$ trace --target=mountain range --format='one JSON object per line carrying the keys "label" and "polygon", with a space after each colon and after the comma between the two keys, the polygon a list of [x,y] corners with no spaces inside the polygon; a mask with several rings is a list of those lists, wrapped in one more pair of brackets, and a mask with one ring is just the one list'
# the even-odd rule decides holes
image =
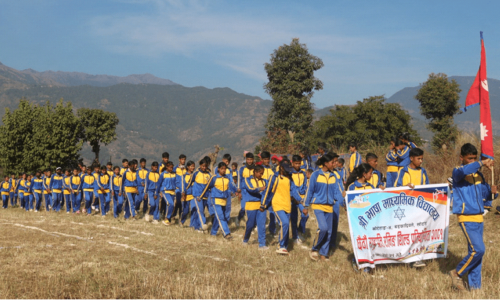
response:
{"label": "mountain range", "polygon": [[[132,75],[124,77],[104,75],[90,75],[85,73],[52,71],[38,72],[30,69],[19,71],[0,63],[0,111],[6,108],[16,109],[19,99],[24,97],[35,103],[42,104],[48,101],[55,103],[61,98],[72,103],[75,109],[80,107],[99,108],[116,113],[120,121],[117,130],[118,139],[107,146],[101,146],[100,158],[118,163],[124,158],[145,158],[149,161],[160,159],[162,152],[168,151],[174,159],[182,153],[195,160],[212,151],[215,144],[223,148],[222,153],[230,153],[239,160],[244,150],[252,150],[264,133],[264,125],[272,102],[258,97],[238,93],[228,88],[184,87],[169,80],[156,77],[150,74]],[[432,139],[432,134],[425,127],[427,121],[420,115],[418,101],[414,99],[419,87],[406,87],[387,98],[388,102],[401,104],[413,118],[414,127],[424,139]],[[500,80],[489,79],[489,88],[494,130],[494,134],[499,134],[500,128],[500,101]],[[456,116],[455,120],[461,129],[477,129],[479,109],[475,107],[465,113]],[[450,76],[459,83],[462,90],[460,102],[463,106],[465,97],[474,77]],[[85,162],[89,162],[94,157],[88,145],[81,151]],[[315,119],[327,114],[333,105],[315,111]]]}

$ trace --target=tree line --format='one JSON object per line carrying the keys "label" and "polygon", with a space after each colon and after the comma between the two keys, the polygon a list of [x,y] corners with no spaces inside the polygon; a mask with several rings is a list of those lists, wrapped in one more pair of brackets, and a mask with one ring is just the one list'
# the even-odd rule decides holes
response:
{"label": "tree line", "polygon": [[[326,143],[332,149],[344,149],[350,142],[360,145],[373,144],[382,145],[389,144],[391,139],[404,132],[408,132],[417,143],[421,143],[420,137],[411,124],[412,118],[399,103],[388,103],[383,95],[367,97],[353,105],[336,105],[330,110],[330,114],[322,117],[318,120],[313,120],[314,109],[311,100],[314,92],[323,89],[323,84],[313,73],[324,66],[321,59],[309,53],[306,45],[301,43],[297,37],[289,44],[282,45],[271,54],[271,61],[265,64],[268,81],[264,86],[265,91],[271,96],[273,103],[267,119],[265,134],[256,147],[256,152],[266,150],[275,153],[298,153],[300,149],[308,148],[314,151],[320,143]],[[460,90],[458,83],[454,80],[449,81],[446,74],[437,74],[431,73],[427,81],[421,84],[419,91],[415,98],[419,102],[422,115],[429,121],[426,125],[434,134],[431,144],[434,151],[441,151],[452,146],[459,132],[453,118],[460,112],[458,103]]]}
{"label": "tree line", "polygon": [[32,172],[36,170],[56,167],[75,166],[82,160],[79,154],[85,141],[90,144],[95,155],[95,161],[99,163],[99,152],[101,143],[107,145],[116,139],[116,127],[119,121],[115,113],[109,112],[99,109],[80,108],[75,110],[70,102],[64,102],[62,98],[54,105],[48,101],[43,105],[34,104],[26,99],[20,99],[18,108],[12,111],[7,107],[2,119],[3,123],[0,127],[0,164],[6,173],[13,174],[13,173]]}

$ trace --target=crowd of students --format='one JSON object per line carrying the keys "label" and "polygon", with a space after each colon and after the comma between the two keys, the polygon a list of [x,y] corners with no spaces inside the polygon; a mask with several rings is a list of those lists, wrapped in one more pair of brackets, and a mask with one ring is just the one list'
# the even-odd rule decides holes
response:
{"label": "crowd of students", "polygon": [[[146,159],[134,160],[123,159],[121,167],[109,163],[105,166],[94,165],[88,168],[83,165],[70,169],[56,168],[55,174],[48,170],[25,174],[6,176],[1,184],[1,192],[4,208],[17,205],[27,211],[39,212],[44,202],[45,210],[58,212],[65,209],[67,213],[91,215],[99,213],[104,217],[112,212],[115,219],[122,214],[125,219],[138,219],[141,209],[145,221],[168,226],[174,224],[176,215],[182,228],[190,217],[189,226],[200,233],[207,232],[211,223],[211,234],[216,236],[220,229],[224,239],[233,240],[229,227],[232,200],[239,199],[241,208],[235,220],[237,228],[246,215],[246,222],[243,245],[247,246],[252,232],[256,227],[259,250],[267,250],[266,231],[278,237],[277,254],[288,255],[289,231],[293,242],[299,244],[303,243],[309,214],[313,210],[317,223],[317,230],[309,256],[314,261],[327,261],[336,246],[337,232],[341,208],[347,206],[344,202],[346,191],[366,190],[391,187],[424,185],[429,183],[428,172],[421,166],[424,152],[409,140],[409,136],[404,134],[392,140],[390,149],[386,156],[387,166],[387,178],[377,169],[378,157],[373,153],[366,154],[364,163],[355,143],[350,145],[349,173],[345,166],[345,160],[335,153],[329,152],[325,144],[321,144],[316,155],[311,156],[305,148],[299,155],[287,156],[277,156],[265,151],[258,154],[258,163],[253,153],[245,152],[243,165],[238,168],[230,154],[225,154],[214,169],[210,171],[211,159],[207,156],[198,162],[186,161],[186,155],[180,155],[178,164],[174,165],[167,152],[163,153],[161,162],[154,162],[147,168]],[[453,171],[455,203],[453,207],[454,213],[462,216],[458,218],[469,244],[469,254],[452,275],[454,287],[461,288],[458,278],[470,271],[477,287],[477,271],[481,269],[482,229],[472,226],[469,222],[482,223],[483,208],[490,208],[497,187],[489,187],[479,170],[482,165],[492,166],[491,159],[476,163],[477,151],[472,145],[466,144],[462,149],[462,165]],[[483,206],[474,209],[470,198],[488,199]],[[468,190],[478,187],[485,189],[480,196]],[[425,266],[424,262],[416,262],[415,267]]]}

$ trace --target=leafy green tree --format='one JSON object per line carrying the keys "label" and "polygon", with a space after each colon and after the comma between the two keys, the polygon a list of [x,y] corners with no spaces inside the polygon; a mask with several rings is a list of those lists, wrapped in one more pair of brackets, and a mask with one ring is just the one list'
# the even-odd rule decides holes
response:
{"label": "leafy green tree", "polygon": [[298,38],[294,38],[290,45],[284,45],[275,50],[271,56],[270,63],[266,63],[265,68],[269,81],[264,86],[265,91],[272,97],[273,103],[267,119],[266,129],[267,131],[279,129],[284,130],[289,134],[291,142],[300,141],[306,136],[313,120],[313,107],[310,101],[313,95],[313,90],[321,90],[323,86],[322,82],[318,79],[314,77],[314,72],[323,67],[323,63],[321,59],[310,54],[305,44],[300,44]]}
{"label": "leafy green tree", "polygon": [[455,141],[458,134],[458,130],[453,117],[460,112],[458,103],[461,90],[458,83],[454,79],[449,81],[447,75],[442,73],[435,74],[431,73],[427,81],[421,85],[415,99],[419,101],[421,113],[429,122],[428,127],[434,134],[432,142],[432,146],[434,150],[438,150],[450,147]]}
{"label": "leafy green tree", "polygon": [[119,120],[115,113],[105,111],[100,109],[81,108],[77,110],[77,114],[84,129],[84,141],[89,142],[95,155],[95,159],[94,162],[99,163],[100,144],[108,145],[109,144],[117,139],[116,130]]}
{"label": "leafy green tree", "polygon": [[409,132],[415,141],[419,142],[420,139],[416,131],[411,126],[411,118],[407,111],[401,108],[400,104],[394,103],[385,103],[385,96],[373,96],[359,101],[353,106],[338,105],[331,109],[331,114],[320,118],[313,126],[313,132],[309,143],[312,150],[320,142],[325,142],[339,149],[351,142],[355,142],[361,145],[370,143],[374,143],[382,145],[387,143],[398,134],[402,132]]}
{"label": "leafy green tree", "polygon": [[5,168],[7,173],[16,173],[58,166],[67,166],[79,160],[79,152],[82,147],[82,127],[75,115],[71,103],[64,103],[62,99],[54,106],[48,102],[42,106],[31,104],[27,99],[21,99],[18,108],[12,112],[7,108],[2,120],[3,124],[0,128],[0,164]]}

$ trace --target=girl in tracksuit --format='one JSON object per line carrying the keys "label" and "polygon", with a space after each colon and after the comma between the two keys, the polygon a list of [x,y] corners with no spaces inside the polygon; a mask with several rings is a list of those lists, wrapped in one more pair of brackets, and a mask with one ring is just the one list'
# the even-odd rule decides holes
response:
{"label": "girl in tracksuit", "polygon": [[346,190],[349,191],[363,190],[372,189],[376,188],[369,182],[372,177],[373,168],[367,163],[364,163],[359,166],[353,170],[346,183]]}
{"label": "girl in tracksuit", "polygon": [[20,178],[16,187],[15,193],[17,194],[19,199],[20,205],[21,208],[26,209],[26,205],[24,197],[24,193],[26,190],[24,186],[25,186],[26,178],[26,174],[24,173],[20,175]]}
{"label": "girl in tracksuit", "polygon": [[161,171],[161,173],[159,181],[160,183],[157,188],[157,194],[162,198],[161,204],[166,206],[166,210],[165,219],[163,224],[167,226],[171,225],[171,220],[175,205],[176,189],[176,174],[173,170],[174,166],[173,162],[168,161]]}
{"label": "girl in tracksuit", "polygon": [[11,175],[13,176],[9,179],[9,183],[11,184],[10,192],[9,190],[10,202],[11,206],[13,206],[17,204],[17,195],[15,191],[16,191],[19,180],[16,180],[15,175]]}
{"label": "girl in tracksuit", "polygon": [[146,174],[145,185],[145,196],[148,200],[149,206],[149,211],[145,218],[148,223],[151,215],[153,218],[153,223],[157,224],[159,222],[160,214],[160,209],[159,205],[161,197],[161,195],[157,193],[158,188],[161,184],[160,179],[160,175],[158,172],[158,162],[154,161],[151,165],[151,170]]}
{"label": "girl in tracksuit", "polygon": [[73,205],[71,194],[71,170],[66,168],[65,173],[63,180],[63,191],[64,201],[66,205],[66,213],[70,213],[72,208],[72,203]]}
{"label": "girl in tracksuit", "polygon": [[101,209],[101,215],[104,216],[107,214],[110,208],[110,185],[111,181],[106,169],[106,166],[101,166],[99,175],[98,176],[96,182],[97,188],[98,186],[97,195],[98,193]]}
{"label": "girl in tracksuit", "polygon": [[63,183],[64,177],[63,177],[61,172],[61,168],[58,167],[55,174],[51,176],[50,182],[49,189],[51,193],[52,201],[52,208],[55,212],[59,212],[61,208],[63,201]]}
{"label": "girl in tracksuit", "polygon": [[5,209],[8,207],[9,197],[10,195],[11,183],[8,176],[5,176],[4,180],[0,185],[1,188],[0,189],[3,205],[2,207]]}
{"label": "girl in tracksuit", "polygon": [[224,238],[231,240],[232,238],[229,228],[226,210],[227,208],[227,203],[231,201],[231,192],[236,193],[237,189],[233,181],[231,176],[226,174],[227,166],[223,161],[218,164],[218,174],[212,176],[201,195],[193,200],[199,202],[209,190],[211,196],[210,200],[214,209],[215,219],[212,226],[211,235],[217,235],[218,229],[221,228]]}
{"label": "girl in tracksuit", "polygon": [[41,171],[40,170],[36,171],[35,176],[31,181],[31,190],[34,196],[35,202],[35,212],[37,212],[40,210],[42,199],[43,184],[43,180],[41,176]]}
{"label": "girl in tracksuit", "polygon": [[25,181],[24,184],[24,192],[25,206],[25,210],[28,211],[33,211],[34,207],[34,198],[32,188],[32,180],[33,176],[31,175],[29,175]]}
{"label": "girl in tracksuit", "polygon": [[53,205],[52,194],[50,188],[50,183],[52,178],[51,175],[51,171],[47,169],[42,177],[43,181],[43,194],[42,192],[43,198],[45,203],[46,211],[50,211]]}
{"label": "girl in tracksuit", "polygon": [[[297,186],[299,194],[301,195],[301,199],[297,201],[292,201],[292,209],[290,218],[292,234],[292,238],[295,243],[302,244],[302,238],[299,238],[298,232],[305,233],[306,223],[310,215],[306,215],[302,212],[304,208],[303,205],[303,200],[306,192],[307,184],[307,177],[305,171],[300,168],[301,161],[301,157],[297,155],[293,155],[292,160],[293,171],[292,172],[292,179],[295,185]],[[301,213],[301,217],[300,224],[298,224],[298,220],[299,210]]]}
{"label": "girl in tracksuit", "polygon": [[288,249],[287,251],[289,236],[289,222],[293,198],[299,202],[301,198],[291,177],[292,168],[288,162],[282,162],[279,166],[279,172],[272,176],[267,187],[264,195],[262,198],[260,210],[262,212],[270,205],[272,205],[274,211],[279,225],[280,225],[279,236],[279,248],[276,252],[279,254],[288,255]]}
{"label": "girl in tracksuit", "polygon": [[80,214],[80,209],[82,198],[82,177],[79,173],[77,168],[74,168],[73,173],[73,174],[70,179],[70,184],[71,198],[73,210],[73,213]]}
{"label": "girl in tracksuit", "polygon": [[122,177],[120,174],[120,167],[116,165],[113,169],[114,174],[111,179],[111,191],[113,199],[113,212],[114,218],[117,218],[120,213],[121,213],[123,205],[123,195],[122,195],[120,190],[122,185]]}
{"label": "girl in tracksuit", "polygon": [[128,165],[130,167],[122,174],[122,183],[119,196],[123,196],[124,202],[124,212],[125,210],[124,218],[127,220],[129,217],[136,218],[135,203],[138,196],[139,191],[138,190],[139,182],[136,169],[137,165],[137,160],[134,159],[130,161]]}
{"label": "girl in tracksuit", "polygon": [[[190,180],[185,189],[186,190],[192,187],[192,194],[194,199],[191,202],[191,219],[190,226],[199,231],[204,231],[208,229],[204,213],[204,206],[200,201],[196,201],[195,198],[200,197],[211,177],[209,172],[207,170],[208,166],[208,162],[205,158],[200,161],[198,170],[191,176]],[[204,197],[200,198],[201,201],[208,200]]]}
{"label": "girl in tracksuit", "polygon": [[325,154],[318,160],[316,164],[323,167],[312,174],[310,179],[308,188],[305,199],[305,209],[304,213],[308,213],[309,205],[314,211],[318,225],[317,237],[310,254],[311,259],[317,261],[318,259],[325,260],[328,256],[333,227],[334,204],[339,201],[342,201],[345,192],[342,191],[340,180],[332,170],[335,168],[336,160],[337,156],[329,154]]}
{"label": "girl in tracksuit", "polygon": [[94,195],[94,188],[96,179],[92,173],[92,172],[91,168],[89,168],[86,174],[82,176],[82,183],[83,195],[85,202],[85,210],[89,216],[92,212],[93,201]]}
{"label": "girl in tracksuit", "polygon": [[188,189],[187,186],[191,179],[193,175],[195,168],[195,163],[192,161],[188,161],[186,165],[186,172],[183,176],[181,182],[181,193],[182,209],[182,213],[180,222],[180,226],[183,227],[188,215],[190,211],[191,202],[193,199],[192,188],[192,184]]}
{"label": "girl in tracksuit", "polygon": [[245,178],[241,185],[246,192],[247,196],[248,196],[246,204],[247,222],[243,241],[244,245],[247,245],[253,229],[257,226],[259,249],[267,249],[265,236],[266,224],[266,212],[261,212],[260,209],[262,197],[266,188],[267,182],[263,177],[264,172],[265,170],[263,166],[259,165],[253,167],[253,175],[247,178]]}

